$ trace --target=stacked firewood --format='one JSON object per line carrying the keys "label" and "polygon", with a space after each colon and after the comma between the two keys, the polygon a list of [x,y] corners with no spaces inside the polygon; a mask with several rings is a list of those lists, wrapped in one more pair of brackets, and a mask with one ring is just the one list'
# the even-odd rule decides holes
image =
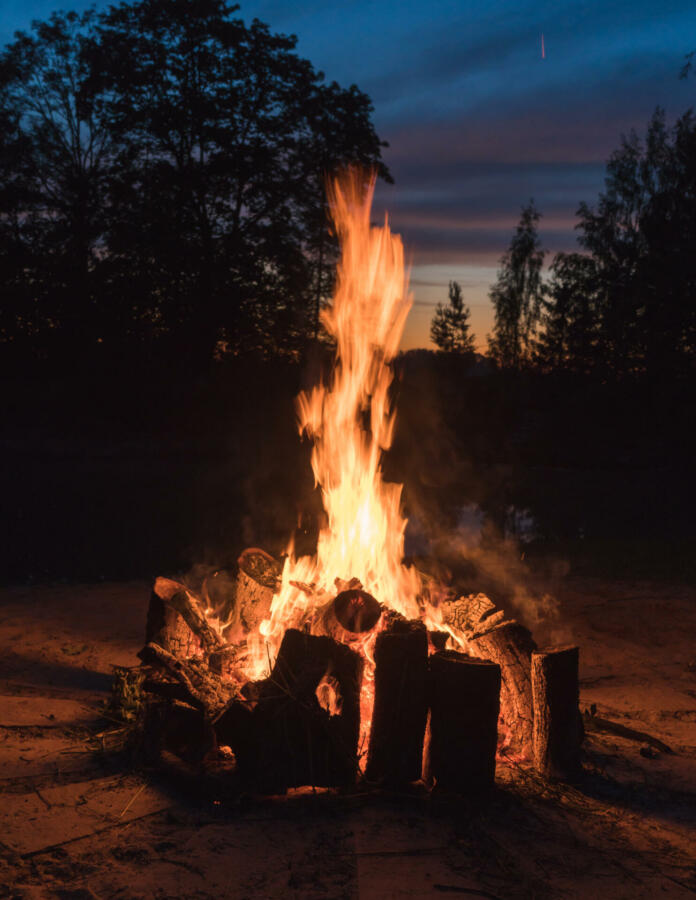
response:
{"label": "stacked firewood", "polygon": [[[149,756],[156,760],[162,751],[171,751],[192,763],[203,763],[224,748],[236,758],[237,773],[250,788],[272,793],[303,785],[334,787],[354,784],[361,768],[368,783],[403,784],[423,778],[440,789],[471,793],[493,785],[497,753],[530,759],[548,776],[567,779],[579,774],[580,721],[577,711],[577,647],[539,653],[529,631],[496,609],[483,594],[441,604],[442,630],[429,633],[421,620],[407,620],[382,606],[355,581],[336,583],[336,595],[313,604],[312,620],[287,630],[266,678],[252,683],[242,676],[246,634],[268,617],[281,572],[278,563],[262,551],[252,548],[243,553],[233,576],[210,575],[196,591],[170,579],[158,578],[154,584],[147,621],[146,645],[141,652],[148,701],[144,729]],[[359,746],[361,724],[360,695],[365,660],[358,650],[360,640],[374,630],[374,702],[368,747]],[[335,697],[331,708],[320,701],[323,689]],[[315,586],[297,584],[297,588],[311,594]]]}
{"label": "stacked firewood", "polygon": [[580,772],[580,748],[584,734],[579,708],[578,647],[564,647],[539,650],[529,630],[513,619],[506,619],[504,611],[498,610],[486,595],[478,594],[443,603],[441,609],[444,625],[452,628],[462,637],[469,653],[476,658],[496,663],[500,670],[500,712],[498,726],[498,753],[517,761],[532,760],[538,771],[549,777],[573,781]]}
{"label": "stacked firewood", "polygon": [[[204,582],[198,592],[170,579],[157,578],[153,588],[148,615],[145,646],[140,655],[145,671],[144,689],[150,696],[144,725],[148,754],[155,759],[163,749],[176,752],[190,762],[201,762],[221,747],[230,747],[236,759],[238,771],[249,785],[270,793],[301,785],[336,786],[354,783],[358,769],[361,688],[364,660],[346,638],[356,638],[375,627],[383,612],[379,603],[353,582],[318,610],[312,622],[312,632],[288,628],[266,679],[250,683],[239,674],[244,660],[245,642],[230,643],[227,636],[253,631],[269,615],[272,598],[278,586],[279,567],[265,552],[250,548],[238,560],[233,608],[227,611],[229,620],[209,619],[210,585]],[[322,707],[316,690],[327,681],[338,698],[334,712]]]}

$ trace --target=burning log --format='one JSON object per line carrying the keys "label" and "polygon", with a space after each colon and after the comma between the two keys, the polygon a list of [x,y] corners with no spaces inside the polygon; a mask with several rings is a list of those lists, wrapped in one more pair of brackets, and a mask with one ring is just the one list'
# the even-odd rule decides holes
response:
{"label": "burning log", "polygon": [[367,780],[391,783],[413,782],[421,776],[423,743],[427,714],[426,688],[428,656],[428,636],[423,622],[396,619],[388,630],[378,634],[375,644],[375,695],[366,771]]}
{"label": "burning log", "polygon": [[365,633],[373,629],[381,617],[382,611],[381,605],[372,595],[361,589],[342,590],[333,601],[333,612],[340,625],[347,631],[354,633]]}
{"label": "burning log", "polygon": [[268,618],[273,596],[279,586],[280,566],[276,560],[260,548],[248,548],[243,551],[238,560],[239,570],[237,586],[236,607],[239,618],[247,631],[254,631],[264,619]]}
{"label": "burning log", "polygon": [[533,757],[536,770],[548,777],[564,781],[573,781],[581,773],[580,750],[583,737],[582,719],[579,710],[579,685],[578,678],[579,650],[575,645],[532,653],[531,661],[531,677],[534,709],[533,732]]}
{"label": "burning log", "polygon": [[205,576],[201,585],[200,594],[207,610],[212,610],[217,618],[224,623],[228,622],[231,618],[236,605],[237,583],[237,576],[225,569],[219,569],[209,573]]}
{"label": "burning log", "polygon": [[227,646],[214,651],[209,656],[208,663],[210,670],[222,678],[229,678],[236,674],[238,659],[238,649],[233,646]]}
{"label": "burning log", "polygon": [[[360,725],[360,691],[363,663],[362,658],[347,646],[325,636],[312,635],[290,628],[285,633],[270,677],[258,686],[258,701],[251,718],[252,737],[240,746],[234,733],[235,729],[226,713],[217,724],[218,734],[228,739],[237,756],[241,770],[265,790],[284,790],[295,785],[338,786],[354,783],[357,772],[357,747]],[[340,694],[341,712],[335,715],[322,708],[317,697],[317,689],[326,675],[330,675]]]}
{"label": "burning log", "polygon": [[484,593],[475,595],[463,596],[455,600],[443,602],[440,606],[444,623],[463,633],[470,639],[479,634],[490,630],[504,620],[506,614],[501,610],[497,610],[492,601]]}
{"label": "burning log", "polygon": [[145,644],[152,642],[181,658],[187,658],[200,652],[201,646],[200,641],[181,615],[171,603],[171,599],[179,592],[185,592],[184,585],[168,578],[158,577],[153,586],[147,616]]}
{"label": "burning log", "polygon": [[[376,627],[382,615],[382,607],[374,597],[360,588],[360,583],[354,579],[358,586],[340,590],[337,596],[317,608],[311,622],[311,633],[329,636],[340,642],[353,639],[359,634],[365,634]],[[306,593],[310,586],[301,586]],[[300,583],[292,583],[299,587]]]}
{"label": "burning log", "polygon": [[143,663],[159,671],[179,685],[180,690],[176,693],[177,699],[183,699],[190,705],[204,712],[207,718],[214,719],[236,694],[235,689],[210,672],[204,662],[194,658],[186,660],[179,659],[168,651],[155,643],[150,642],[138,654]]}
{"label": "burning log", "polygon": [[224,642],[221,636],[212,628],[198,602],[186,589],[175,592],[169,599],[169,603],[181,616],[198,639],[204,651],[208,654],[223,647]]}
{"label": "burning log", "polygon": [[430,717],[425,768],[435,780],[438,788],[465,794],[484,791],[494,784],[498,720],[500,704],[501,672],[499,665],[450,650],[443,650],[431,656],[429,662],[429,695]]}
{"label": "burning log", "polygon": [[478,635],[468,643],[473,655],[497,663],[501,670],[500,719],[504,729],[503,747],[508,753],[527,758],[531,755],[532,743],[533,711],[531,677],[531,658],[536,645],[528,629],[513,620],[499,624],[491,630]]}

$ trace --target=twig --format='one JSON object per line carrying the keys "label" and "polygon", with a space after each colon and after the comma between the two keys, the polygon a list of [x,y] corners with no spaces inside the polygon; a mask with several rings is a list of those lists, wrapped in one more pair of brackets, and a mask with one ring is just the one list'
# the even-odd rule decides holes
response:
{"label": "twig", "polygon": [[86,834],[79,835],[38,849],[26,852],[20,855],[22,859],[30,859],[41,854],[53,851],[69,844],[88,839],[98,834],[117,828],[123,827],[134,822],[162,813],[173,807],[172,806],[154,810],[131,819],[127,822],[113,822]]}
{"label": "twig", "polygon": [[639,731],[609,720],[595,716],[585,716],[583,720],[586,729],[592,732],[607,733],[622,737],[631,740],[644,742],[654,747],[661,752],[669,754],[673,754],[674,751],[667,745],[658,739],[645,732]]}
{"label": "twig", "polygon": [[122,818],[135,801],[140,795],[147,785],[147,782],[144,782],[138,790],[133,796],[126,806],[119,815],[118,818]]}

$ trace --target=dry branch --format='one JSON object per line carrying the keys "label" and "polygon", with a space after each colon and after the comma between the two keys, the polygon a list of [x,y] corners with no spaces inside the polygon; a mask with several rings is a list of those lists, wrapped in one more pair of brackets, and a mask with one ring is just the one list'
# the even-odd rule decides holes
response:
{"label": "dry branch", "polygon": [[205,713],[208,718],[214,719],[236,695],[235,690],[210,672],[205,664],[198,659],[181,660],[152,641],[138,654],[143,663],[151,666],[173,679],[184,689],[186,702]]}
{"label": "dry branch", "polygon": [[649,733],[631,728],[595,715],[591,715],[586,712],[583,721],[584,731],[611,734],[635,741],[647,744],[664,753],[670,754],[674,753],[671,747]]}

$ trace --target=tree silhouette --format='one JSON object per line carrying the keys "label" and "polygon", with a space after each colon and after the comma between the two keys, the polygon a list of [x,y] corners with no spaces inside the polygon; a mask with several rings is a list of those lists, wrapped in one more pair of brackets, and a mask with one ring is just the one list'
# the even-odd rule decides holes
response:
{"label": "tree silhouette", "polygon": [[551,266],[551,282],[544,286],[538,338],[535,349],[535,360],[543,370],[563,370],[586,374],[594,370],[598,364],[598,350],[600,346],[600,330],[599,319],[600,309],[598,273],[594,260],[588,256],[577,253],[558,253]]}
{"label": "tree silhouette", "polygon": [[26,336],[40,353],[50,352],[59,341],[63,358],[74,358],[97,340],[101,329],[95,305],[94,271],[103,234],[102,199],[114,144],[101,114],[85,60],[85,49],[96,20],[94,10],[83,13],[54,13],[47,22],[34,23],[34,35],[20,34],[0,57],[0,107],[2,119],[2,180],[4,188],[0,196],[0,223],[3,278],[12,315],[4,318],[3,337],[16,342]]}
{"label": "tree silhouette", "polygon": [[355,163],[389,177],[372,122],[370,99],[356,88],[323,83],[323,76],[294,52],[296,38],[274,34],[258,20],[245,24],[227,0],[138,0],[110,7],[103,13],[58,13],[14,40],[0,56],[0,165],[6,178],[0,194],[1,264],[11,297],[0,323],[6,345],[21,343],[45,353],[81,360],[86,353],[113,361],[126,356],[158,357],[186,367],[203,368],[216,354],[254,352],[296,354],[315,332],[319,306],[330,289],[335,237],[330,233],[324,205],[324,177]]}
{"label": "tree silhouette", "polygon": [[522,209],[521,217],[507,252],[502,258],[497,280],[489,294],[494,307],[495,317],[493,335],[489,337],[489,353],[501,368],[517,369],[531,361],[532,357],[534,332],[538,322],[541,308],[541,271],[544,257],[537,231],[537,224],[541,216],[532,201]]}
{"label": "tree silhouette", "polygon": [[441,351],[462,354],[472,354],[476,351],[474,337],[470,332],[470,309],[464,302],[461,287],[458,282],[452,280],[449,284],[448,304],[438,303],[431,325],[430,333],[432,341]]}
{"label": "tree silhouette", "polygon": [[600,304],[598,310],[602,358],[617,375],[645,375],[654,378],[691,371],[696,360],[696,259],[693,249],[696,244],[696,121],[690,111],[678,119],[671,131],[665,124],[664,113],[658,109],[650,122],[643,142],[633,131],[611,157],[607,167],[606,187],[594,208],[582,203],[579,212],[580,243],[591,255],[597,271]]}

